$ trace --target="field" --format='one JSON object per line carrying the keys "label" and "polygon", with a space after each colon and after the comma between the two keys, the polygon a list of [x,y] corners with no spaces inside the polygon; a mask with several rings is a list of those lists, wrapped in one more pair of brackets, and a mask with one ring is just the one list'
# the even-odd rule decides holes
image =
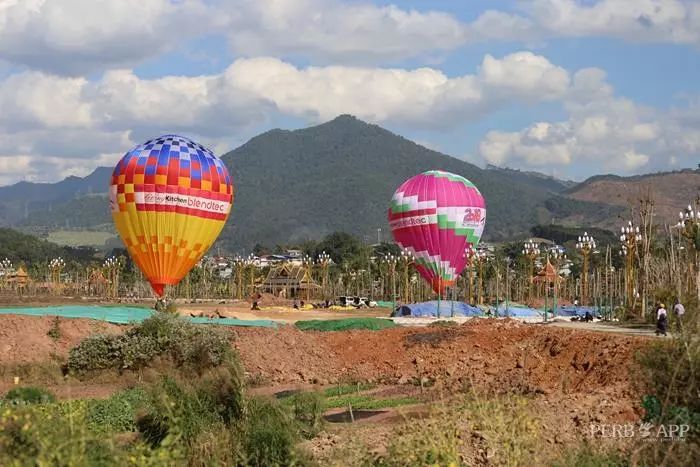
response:
{"label": "field", "polygon": [[[224,332],[224,340],[241,362],[246,398],[265,401],[304,421],[294,438],[294,462],[304,465],[447,465],[453,460],[466,465],[519,465],[536,458],[536,465],[577,465],[587,459],[599,460],[587,465],[610,465],[634,455],[634,440],[602,438],[591,432],[593,426],[639,424],[645,415],[634,356],[656,342],[651,337],[522,323],[512,320],[474,319],[464,323],[331,332],[303,331],[292,324],[301,317],[319,319],[340,318],[352,313],[287,310],[258,311],[253,318],[276,317],[288,322],[277,328],[196,327],[207,334]],[[92,334],[119,336],[133,332],[134,326],[119,326],[92,320],[4,315],[0,317],[0,395],[23,386],[40,387],[57,396],[59,406],[78,399],[89,408],[149,394],[165,374],[179,380],[182,369],[162,358],[145,362],[138,368],[66,373],[72,350]],[[182,314],[212,313],[238,314],[245,319],[243,307],[212,305],[183,306]],[[114,436],[145,436],[133,421],[139,412],[129,410]]]}
{"label": "field", "polygon": [[115,237],[114,233],[98,231],[76,230],[59,230],[50,232],[47,239],[49,241],[59,245],[76,247],[81,246],[88,246],[103,247],[106,241]]}

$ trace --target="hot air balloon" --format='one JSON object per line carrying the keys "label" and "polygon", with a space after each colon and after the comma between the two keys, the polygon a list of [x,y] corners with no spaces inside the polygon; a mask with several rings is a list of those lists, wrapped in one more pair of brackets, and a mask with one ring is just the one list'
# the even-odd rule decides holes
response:
{"label": "hot air balloon", "polygon": [[112,175],[109,193],[112,215],[117,229],[131,257],[147,278],[156,294],[163,297],[165,285],[176,285],[202,257],[217,238],[229,215],[233,203],[234,191],[231,178],[223,162],[208,149],[190,139],[174,135],[166,135],[148,141],[128,151],[117,164]]}
{"label": "hot air balloon", "polygon": [[416,269],[440,297],[446,287],[453,285],[468,261],[467,248],[476,248],[484,229],[486,212],[484,199],[475,185],[465,178],[448,172],[432,170],[413,177],[403,183],[394,193],[388,213],[388,218],[395,241],[402,247],[411,252],[415,258]]}

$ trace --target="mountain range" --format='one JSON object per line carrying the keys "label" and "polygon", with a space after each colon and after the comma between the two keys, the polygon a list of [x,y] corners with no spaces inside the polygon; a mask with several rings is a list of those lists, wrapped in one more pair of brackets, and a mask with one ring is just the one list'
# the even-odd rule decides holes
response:
{"label": "mountain range", "polygon": [[[661,215],[668,218],[700,192],[700,170],[691,170],[638,177],[597,176],[580,183],[561,180],[538,173],[492,167],[483,168],[424,147],[378,126],[366,123],[346,114],[323,124],[294,131],[274,129],[257,136],[222,157],[232,175],[236,189],[235,208],[217,244],[229,251],[243,251],[258,243],[270,246],[316,240],[334,231],[346,231],[372,243],[377,239],[390,240],[385,210],[394,191],[404,180],[422,171],[440,169],[460,174],[475,183],[487,201],[487,226],[483,238],[494,241],[526,237],[534,226],[553,223],[572,226],[613,228],[629,215],[629,205],[642,190],[652,187],[659,202]],[[9,226],[42,235],[58,230],[112,230],[106,194],[111,168],[99,168],[85,178],[70,177],[58,183],[46,184],[23,182],[0,188],[0,226]]]}

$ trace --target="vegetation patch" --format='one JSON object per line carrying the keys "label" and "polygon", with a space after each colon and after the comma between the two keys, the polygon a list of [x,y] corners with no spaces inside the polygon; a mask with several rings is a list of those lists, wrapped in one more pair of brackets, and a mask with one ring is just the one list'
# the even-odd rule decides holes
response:
{"label": "vegetation patch", "polygon": [[296,322],[296,327],[304,331],[335,331],[358,330],[380,330],[398,326],[392,321],[387,319],[375,318],[346,318],[348,319],[330,320],[309,320]]}
{"label": "vegetation patch", "polygon": [[198,372],[223,364],[232,354],[228,337],[224,330],[198,326],[167,313],[158,313],[121,335],[95,335],[84,340],[77,346],[70,350],[67,367],[70,372],[79,374],[91,371],[106,369],[131,370],[146,367],[157,357],[164,357],[172,361],[176,367],[186,367]]}

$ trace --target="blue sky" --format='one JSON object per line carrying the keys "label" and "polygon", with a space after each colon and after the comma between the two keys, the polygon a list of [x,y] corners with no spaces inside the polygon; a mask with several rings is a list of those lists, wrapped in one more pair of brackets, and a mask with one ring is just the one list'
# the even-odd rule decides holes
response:
{"label": "blue sky", "polygon": [[270,127],[299,128],[320,123],[345,112],[385,127],[432,148],[483,166],[489,164],[539,171],[578,181],[598,173],[632,174],[697,166],[700,157],[700,3],[687,0],[530,0],[514,1],[416,0],[410,1],[298,0],[4,0],[0,10],[0,185],[22,180],[53,181],[70,174],[83,175],[100,165],[111,165],[130,147],[161,132],[178,132],[197,139],[222,154]]}

